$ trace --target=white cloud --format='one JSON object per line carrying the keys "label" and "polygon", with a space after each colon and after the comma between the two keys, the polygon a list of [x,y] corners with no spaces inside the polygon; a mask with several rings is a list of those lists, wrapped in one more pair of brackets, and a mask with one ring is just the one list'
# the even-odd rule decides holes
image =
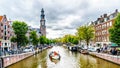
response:
{"label": "white cloud", "polygon": [[6,14],[8,19],[10,18],[12,20],[20,20],[24,21],[29,25],[33,26],[34,27],[38,27],[39,29],[40,14],[41,8],[44,8],[45,10],[46,19],[47,31],[47,37],[52,38],[60,37],[66,34],[71,33],[69,34],[74,34],[76,30],[77,27],[85,23],[96,20],[99,16],[105,13],[110,13],[114,12],[115,9],[119,9],[120,11],[120,0],[87,0],[23,0],[11,0],[13,1],[5,0],[1,0],[0,3],[0,15],[2,15]]}

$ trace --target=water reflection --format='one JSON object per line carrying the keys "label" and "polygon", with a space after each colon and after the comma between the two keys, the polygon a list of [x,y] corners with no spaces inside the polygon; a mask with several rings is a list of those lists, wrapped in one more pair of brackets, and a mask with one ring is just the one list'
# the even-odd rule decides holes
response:
{"label": "water reflection", "polygon": [[[69,51],[63,47],[56,46],[52,48],[44,51],[41,53],[36,55],[24,60],[17,63],[13,65],[12,65],[9,67],[7,68],[120,68],[120,66],[117,65],[103,60],[98,58],[93,57],[88,55],[84,55],[76,52],[76,54],[74,51],[74,53],[70,51]],[[49,56],[50,52],[51,52],[54,51],[58,52],[61,56],[61,60],[56,64],[55,63],[50,61]]]}

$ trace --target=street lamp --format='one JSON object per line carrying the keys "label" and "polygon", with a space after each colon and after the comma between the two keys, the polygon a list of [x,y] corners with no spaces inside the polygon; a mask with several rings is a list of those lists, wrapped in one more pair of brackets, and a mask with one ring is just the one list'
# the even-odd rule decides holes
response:
{"label": "street lamp", "polygon": [[2,55],[2,51],[1,44],[1,40],[0,42],[0,56]]}
{"label": "street lamp", "polygon": [[29,45],[31,45],[32,39],[29,39]]}

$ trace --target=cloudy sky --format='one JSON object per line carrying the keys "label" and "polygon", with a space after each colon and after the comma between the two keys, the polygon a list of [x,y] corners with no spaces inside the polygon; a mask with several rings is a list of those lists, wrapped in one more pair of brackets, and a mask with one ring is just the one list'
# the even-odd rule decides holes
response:
{"label": "cloudy sky", "polygon": [[114,12],[116,8],[117,9],[120,10],[120,0],[0,0],[0,15],[4,15],[4,13],[7,17],[9,19],[14,21],[15,20],[25,21],[27,24],[33,27],[38,27],[39,29],[40,23],[39,24],[40,18],[40,14],[41,8],[44,8],[46,17],[45,16],[46,20],[47,32],[47,37],[51,38],[55,38],[60,37],[66,34],[74,34],[76,32],[76,28],[91,21],[95,21],[101,15],[105,13],[107,13],[109,14]]}

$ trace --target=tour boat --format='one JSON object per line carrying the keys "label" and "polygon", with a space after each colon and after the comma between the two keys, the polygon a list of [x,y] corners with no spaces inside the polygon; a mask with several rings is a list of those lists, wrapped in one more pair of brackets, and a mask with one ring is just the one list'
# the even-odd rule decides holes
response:
{"label": "tour boat", "polygon": [[53,53],[52,51],[49,55],[49,57],[51,61],[57,63],[60,59],[60,54],[55,51]]}

